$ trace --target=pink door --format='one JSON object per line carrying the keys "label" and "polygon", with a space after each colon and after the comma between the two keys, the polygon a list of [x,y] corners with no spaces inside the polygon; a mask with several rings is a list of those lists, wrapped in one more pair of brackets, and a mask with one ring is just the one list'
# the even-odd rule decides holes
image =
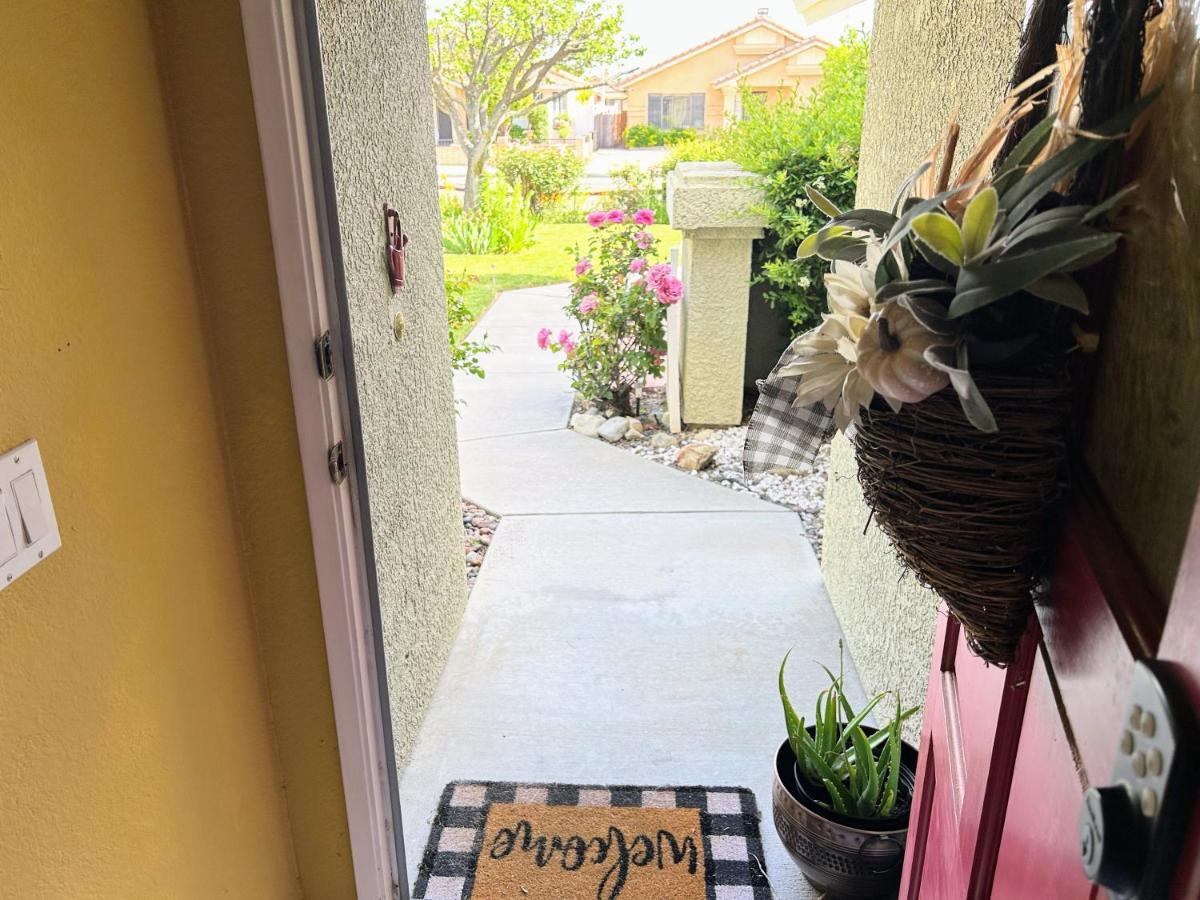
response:
{"label": "pink door", "polygon": [[[1196,717],[1200,699],[1200,504],[1194,511],[1190,533],[1170,605],[1156,602],[1094,492],[1079,490],[1061,537],[1049,599],[1031,621],[1016,663],[1005,670],[988,668],[968,653],[953,620],[942,617],[930,681],[921,748],[921,763],[901,896],[934,900],[968,897],[1089,899],[1106,895],[1083,875],[1079,818],[1085,790],[1112,784],[1118,752],[1141,768],[1165,735],[1161,721],[1131,720],[1130,693],[1135,660],[1152,658],[1168,664],[1168,680],[1182,688],[1184,718]],[[1190,842],[1166,880],[1173,886],[1157,896],[1200,898],[1200,817],[1192,800],[1184,800],[1191,822],[1174,828]],[[1130,850],[1140,820],[1134,808],[1131,817],[1108,817],[1107,866],[1135,869],[1152,850],[1128,853],[1133,859],[1112,861],[1113,848]],[[1131,777],[1137,806],[1166,813],[1168,800],[1150,771],[1143,780]]]}

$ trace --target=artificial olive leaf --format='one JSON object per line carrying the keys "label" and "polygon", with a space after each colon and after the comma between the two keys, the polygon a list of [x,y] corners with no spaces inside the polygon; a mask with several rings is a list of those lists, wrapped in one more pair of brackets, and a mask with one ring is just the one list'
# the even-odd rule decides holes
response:
{"label": "artificial olive leaf", "polygon": [[806,258],[818,254],[821,243],[832,238],[851,234],[851,229],[841,226],[827,224],[816,232],[806,237],[801,243],[797,251],[796,259]]}
{"label": "artificial olive leaf", "polygon": [[1070,144],[1026,174],[1005,191],[999,204],[1007,210],[1014,221],[1020,221],[1034,209],[1037,203],[1051,191],[1056,183],[1071,175],[1084,164],[1114,144],[1114,140],[1123,134],[1146,108],[1156,99],[1161,86],[1141,97],[1091,132],[1099,137],[1080,135]]}
{"label": "artificial olive leaf", "polygon": [[[1010,231],[1002,241],[1004,253],[1008,252],[1021,243],[1069,229],[1073,230],[1087,227],[1082,224],[1084,216],[1090,208],[1081,204],[1059,207],[1035,214]],[[1098,229],[1088,229],[1091,234],[1100,233]]]}
{"label": "artificial olive leaf", "polygon": [[886,252],[892,249],[909,234],[913,220],[922,215],[939,209],[946,200],[975,186],[978,182],[969,182],[938,194],[931,198],[907,204],[904,214],[897,221],[881,249]]}
{"label": "artificial olive leaf", "polygon": [[926,171],[932,167],[932,161],[926,161],[919,166],[912,174],[908,176],[900,186],[895,195],[891,208],[893,213],[898,212],[906,198],[907,193],[915,183]]}
{"label": "artificial olive leaf", "polygon": [[817,254],[816,248],[820,240],[820,232],[814,232],[802,240],[797,249],[795,259],[802,259],[809,258]]}
{"label": "artificial olive leaf", "polygon": [[827,239],[819,244],[818,255],[828,261],[844,260],[860,264],[866,257],[866,241],[862,238],[842,236]]}
{"label": "artificial olive leaf", "polygon": [[946,214],[931,212],[916,216],[912,222],[912,230],[920,240],[937,254],[957,266],[962,264],[964,257],[964,243],[963,236],[956,222]]}
{"label": "artificial olive leaf", "polygon": [[1079,264],[1088,264],[1112,251],[1120,235],[1108,233],[1100,233],[1096,235],[1059,243],[1033,251],[1005,256],[994,262],[979,266],[965,266],[960,269],[956,287],[956,295],[949,308],[948,315],[952,318],[960,317],[1002,298],[1026,289],[1032,284],[1054,273],[1073,270]]}
{"label": "artificial olive leaf", "polygon": [[1082,222],[1087,223],[1102,217],[1109,212],[1124,205],[1138,189],[1138,184],[1134,182],[1121,189],[1096,205],[1083,217]]}
{"label": "artificial olive leaf", "polygon": [[936,334],[943,335],[951,335],[957,331],[957,326],[947,315],[947,308],[944,303],[931,297],[910,294],[902,295],[897,301],[900,306],[910,312],[924,328]]}
{"label": "artificial olive leaf", "polygon": [[967,419],[975,428],[986,433],[996,433],[998,427],[990,408],[975,384],[968,367],[966,344],[962,344],[957,349],[957,354],[954,347],[936,346],[927,348],[923,354],[925,361],[935,368],[947,373],[951,384],[959,398],[960,404]]}
{"label": "artificial olive leaf", "polygon": [[999,341],[986,341],[968,340],[970,357],[976,364],[987,365],[1006,360],[1019,353],[1038,339],[1039,335],[1035,334],[1029,334],[1021,337]]}
{"label": "artificial olive leaf", "polygon": [[987,245],[988,239],[996,222],[998,210],[998,194],[994,187],[988,187],[973,198],[964,211],[961,232],[963,255],[968,259],[979,255]]}
{"label": "artificial olive leaf", "polygon": [[920,257],[937,270],[952,278],[956,277],[959,265],[935,251],[929,244],[921,240],[913,240],[912,243]]}
{"label": "artificial olive leaf", "polygon": [[890,282],[877,291],[875,301],[879,304],[904,295],[918,295],[944,293],[953,293],[954,289],[953,285],[940,279],[915,279],[906,281],[900,280]]}
{"label": "artificial olive leaf", "polygon": [[1042,299],[1067,307],[1085,315],[1090,312],[1086,294],[1074,278],[1065,273],[1056,273],[1045,277],[1027,286],[1024,290]]}
{"label": "artificial olive leaf", "polygon": [[993,183],[1000,191],[1003,184],[1009,182],[1040,153],[1049,139],[1057,117],[1052,113],[1030,129],[1006,157],[997,171]]}
{"label": "artificial olive leaf", "polygon": [[897,217],[889,213],[868,208],[860,208],[838,215],[831,219],[831,224],[849,227],[855,229],[868,230],[879,236],[886,236],[897,221]]}
{"label": "artificial olive leaf", "polygon": [[811,202],[815,205],[823,212],[831,217],[835,217],[841,214],[841,209],[816,188],[811,185],[805,185],[805,192]]}

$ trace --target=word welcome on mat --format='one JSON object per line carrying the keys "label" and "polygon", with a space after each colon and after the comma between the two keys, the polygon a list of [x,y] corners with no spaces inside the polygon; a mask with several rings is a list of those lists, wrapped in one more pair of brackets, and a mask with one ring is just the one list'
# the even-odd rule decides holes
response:
{"label": "word welcome on mat", "polygon": [[445,788],[423,857],[414,894],[414,900],[771,900],[764,866],[758,813],[753,793],[741,787],[656,787],[454,782]]}

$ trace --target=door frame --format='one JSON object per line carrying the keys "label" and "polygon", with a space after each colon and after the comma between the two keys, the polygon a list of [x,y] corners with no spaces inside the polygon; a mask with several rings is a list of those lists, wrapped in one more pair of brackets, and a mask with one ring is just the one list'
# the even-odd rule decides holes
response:
{"label": "door frame", "polygon": [[[354,461],[361,458],[361,432],[340,260],[341,250],[330,167],[314,0],[239,0],[264,173],[289,370],[313,544],[357,897],[408,900],[409,895],[382,633],[365,474]],[[313,341],[326,332],[330,333],[335,375],[327,381],[318,375]],[[350,475],[337,484],[330,475],[330,448],[342,442]]]}

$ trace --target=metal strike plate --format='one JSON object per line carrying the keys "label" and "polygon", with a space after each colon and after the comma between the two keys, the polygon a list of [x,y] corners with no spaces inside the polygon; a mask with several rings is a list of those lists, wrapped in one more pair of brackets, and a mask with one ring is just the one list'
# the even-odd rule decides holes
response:
{"label": "metal strike plate", "polygon": [[1080,818],[1080,849],[1085,873],[1093,882],[1108,888],[1112,896],[1120,898],[1166,898],[1188,826],[1196,792],[1195,760],[1197,751],[1196,725],[1188,699],[1176,685],[1169,664],[1144,659],[1134,665],[1129,702],[1123,712],[1117,754],[1109,786],[1088,789]]}

